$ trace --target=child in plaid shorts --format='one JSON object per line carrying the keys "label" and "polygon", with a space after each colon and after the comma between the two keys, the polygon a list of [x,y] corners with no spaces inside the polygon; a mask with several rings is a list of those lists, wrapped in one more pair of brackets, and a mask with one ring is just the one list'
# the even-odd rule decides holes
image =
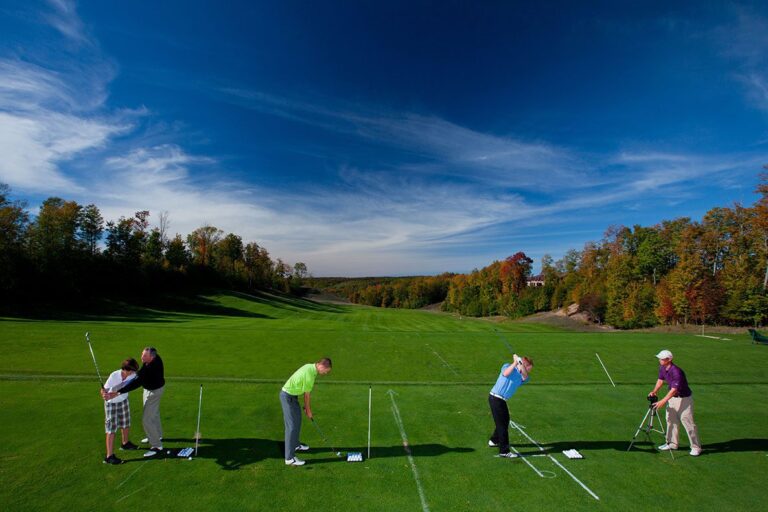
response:
{"label": "child in plaid shorts", "polygon": [[[105,401],[106,456],[103,462],[109,464],[120,464],[124,462],[114,455],[114,441],[116,430],[121,429],[122,444],[121,442],[121,450],[137,449],[136,445],[130,442],[129,438],[130,418],[130,408],[127,394],[121,394],[112,399]],[[115,391],[121,388],[133,379],[139,367],[136,359],[130,358],[122,362],[121,369],[113,372],[107,380],[104,386],[107,391]]]}

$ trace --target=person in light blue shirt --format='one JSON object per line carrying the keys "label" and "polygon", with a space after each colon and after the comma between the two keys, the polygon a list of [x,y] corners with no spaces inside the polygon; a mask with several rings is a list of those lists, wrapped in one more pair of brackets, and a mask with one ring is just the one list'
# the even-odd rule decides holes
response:
{"label": "person in light blue shirt", "polygon": [[505,363],[501,368],[498,378],[489,395],[489,403],[495,425],[495,429],[488,442],[489,447],[499,447],[499,457],[515,457],[516,455],[510,452],[508,429],[510,418],[507,400],[513,396],[518,388],[530,380],[529,374],[533,366],[533,361],[527,357],[520,357],[514,353],[512,363]]}

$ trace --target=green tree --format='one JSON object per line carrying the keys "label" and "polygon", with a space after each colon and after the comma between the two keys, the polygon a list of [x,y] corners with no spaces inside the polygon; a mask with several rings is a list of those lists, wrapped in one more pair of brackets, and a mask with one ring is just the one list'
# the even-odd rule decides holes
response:
{"label": "green tree", "polygon": [[191,253],[194,262],[200,265],[209,266],[211,263],[214,247],[222,239],[223,231],[215,227],[209,225],[205,225],[196,229],[187,236],[187,243]]}

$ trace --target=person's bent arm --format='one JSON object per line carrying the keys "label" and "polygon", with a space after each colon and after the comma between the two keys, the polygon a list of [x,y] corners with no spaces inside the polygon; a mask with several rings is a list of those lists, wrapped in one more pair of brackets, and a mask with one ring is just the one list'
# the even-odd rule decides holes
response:
{"label": "person's bent arm", "polygon": [[655,405],[655,407],[660,408],[661,408],[667,403],[669,399],[677,395],[677,388],[670,388],[670,389],[666,396],[658,401]]}
{"label": "person's bent arm", "polygon": [[663,384],[664,381],[660,379],[658,379],[655,386],[648,396],[655,396]]}
{"label": "person's bent arm", "polygon": [[313,415],[311,410],[310,401],[311,403],[310,396],[311,395],[309,392],[305,392],[304,395],[304,407],[305,413],[309,419],[313,419]]}

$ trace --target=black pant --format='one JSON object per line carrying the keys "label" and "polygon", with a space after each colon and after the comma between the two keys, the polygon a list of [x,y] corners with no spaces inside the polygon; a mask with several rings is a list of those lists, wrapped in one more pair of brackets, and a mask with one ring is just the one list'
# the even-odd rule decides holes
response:
{"label": "black pant", "polygon": [[489,395],[489,404],[495,424],[495,429],[491,436],[490,440],[499,446],[499,453],[506,453],[510,451],[508,429],[510,418],[507,402],[502,399]]}

